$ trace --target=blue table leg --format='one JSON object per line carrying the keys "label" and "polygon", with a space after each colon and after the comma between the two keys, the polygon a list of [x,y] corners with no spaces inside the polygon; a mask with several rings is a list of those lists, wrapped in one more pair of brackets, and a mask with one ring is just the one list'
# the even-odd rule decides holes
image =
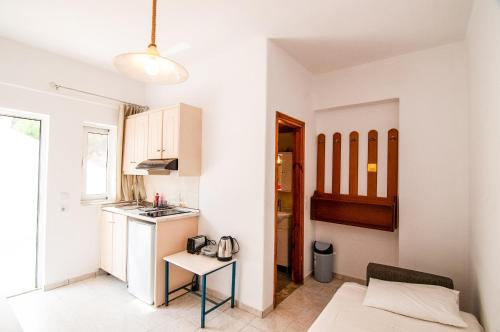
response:
{"label": "blue table leg", "polygon": [[206,295],[206,275],[204,275],[202,276],[201,287],[201,328],[204,328],[205,326],[205,315]]}
{"label": "blue table leg", "polygon": [[168,306],[169,302],[169,262],[167,261],[165,261],[165,305]]}
{"label": "blue table leg", "polygon": [[236,267],[236,260],[232,265],[232,277],[231,294],[231,308],[234,308],[235,302],[235,285]]}

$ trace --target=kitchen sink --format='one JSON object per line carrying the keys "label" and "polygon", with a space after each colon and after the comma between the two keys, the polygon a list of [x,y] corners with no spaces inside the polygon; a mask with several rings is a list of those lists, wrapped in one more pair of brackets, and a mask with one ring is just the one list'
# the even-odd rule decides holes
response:
{"label": "kitchen sink", "polygon": [[143,208],[143,206],[141,205],[137,205],[133,204],[135,205],[129,205],[119,206],[120,209],[127,210],[133,210],[141,208]]}
{"label": "kitchen sink", "polygon": [[128,201],[130,202],[120,202],[107,205],[108,206],[110,206],[118,208],[125,210],[132,210],[144,208],[147,206],[143,204],[136,204],[136,202],[132,202]]}

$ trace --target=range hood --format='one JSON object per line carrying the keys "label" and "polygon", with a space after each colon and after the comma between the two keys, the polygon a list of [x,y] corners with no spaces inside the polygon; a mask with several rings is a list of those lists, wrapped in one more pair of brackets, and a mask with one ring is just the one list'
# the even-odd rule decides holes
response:
{"label": "range hood", "polygon": [[136,166],[136,169],[141,170],[146,170],[149,172],[178,170],[178,160],[177,158],[174,158],[170,159],[149,159],[144,161],[140,163]]}

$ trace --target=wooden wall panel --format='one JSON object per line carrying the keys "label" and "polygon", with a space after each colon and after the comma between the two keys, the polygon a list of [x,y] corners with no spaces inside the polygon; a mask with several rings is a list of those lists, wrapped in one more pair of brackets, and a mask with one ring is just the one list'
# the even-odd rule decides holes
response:
{"label": "wooden wall panel", "polygon": [[394,197],[398,195],[398,129],[390,129],[388,133],[388,149],[387,172],[387,197],[390,198]]}
{"label": "wooden wall panel", "polygon": [[332,165],[332,194],[340,194],[340,187],[341,181],[340,183],[341,171],[341,134],[337,132],[333,136],[333,142]]}
{"label": "wooden wall panel", "polygon": [[325,136],[324,134],[320,134],[318,135],[317,146],[317,180],[316,189],[319,193],[323,193],[324,192],[325,172]]}
{"label": "wooden wall panel", "polygon": [[359,139],[359,133],[355,131],[350,133],[349,140],[349,195],[356,196],[358,195],[358,161]]}
{"label": "wooden wall panel", "polygon": [[367,182],[367,197],[377,197],[377,171],[378,163],[377,165],[378,155],[378,134],[376,130],[371,130],[368,134],[368,149]]}
{"label": "wooden wall panel", "polygon": [[391,129],[388,134],[387,171],[387,197],[377,197],[378,153],[378,134],[377,130],[371,130],[368,134],[367,177],[367,196],[358,195],[359,138],[359,133],[354,131],[349,134],[349,195],[340,194],[341,156],[341,134],[336,132],[333,136],[332,155],[332,193],[324,193],[325,159],[325,138],[323,134],[318,135],[318,141],[317,190],[311,198],[311,219],[316,220],[394,232],[398,225],[398,182],[398,133],[397,129]]}

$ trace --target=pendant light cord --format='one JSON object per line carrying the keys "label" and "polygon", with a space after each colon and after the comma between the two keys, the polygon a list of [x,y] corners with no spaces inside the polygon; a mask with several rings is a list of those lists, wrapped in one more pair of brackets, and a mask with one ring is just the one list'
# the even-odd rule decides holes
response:
{"label": "pendant light cord", "polygon": [[152,3],[153,3],[152,8],[152,21],[151,38],[151,42],[149,46],[153,46],[156,47],[156,14],[157,0],[153,0]]}

